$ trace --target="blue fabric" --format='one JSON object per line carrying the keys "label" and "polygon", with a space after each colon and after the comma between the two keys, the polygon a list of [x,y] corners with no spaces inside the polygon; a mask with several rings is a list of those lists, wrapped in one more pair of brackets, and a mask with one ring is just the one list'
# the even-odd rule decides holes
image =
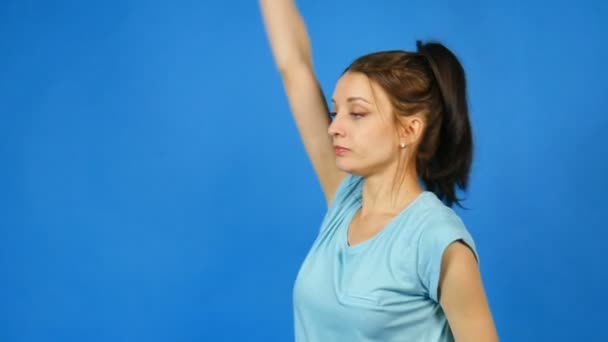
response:
{"label": "blue fabric", "polygon": [[460,240],[467,244],[477,256],[473,239],[460,219],[452,209],[446,206],[432,192],[424,191],[380,231],[369,240],[350,246],[347,241],[347,231],[352,218],[361,205],[363,177],[349,174],[339,186],[324,218],[318,235],[300,269],[295,282],[293,292],[295,333],[296,341],[332,342],[351,341],[415,341],[420,342],[453,341],[453,337],[444,313],[438,302],[437,292],[442,255],[448,245],[455,241]]}

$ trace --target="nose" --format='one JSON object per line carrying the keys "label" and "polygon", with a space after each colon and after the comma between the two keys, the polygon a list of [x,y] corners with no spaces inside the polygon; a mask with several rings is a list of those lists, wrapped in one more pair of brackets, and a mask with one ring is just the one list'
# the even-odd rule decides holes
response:
{"label": "nose", "polygon": [[332,120],[328,128],[328,134],[333,137],[336,136],[340,135],[344,136],[344,131],[343,126],[341,122],[341,119],[338,118],[341,116],[334,114]]}

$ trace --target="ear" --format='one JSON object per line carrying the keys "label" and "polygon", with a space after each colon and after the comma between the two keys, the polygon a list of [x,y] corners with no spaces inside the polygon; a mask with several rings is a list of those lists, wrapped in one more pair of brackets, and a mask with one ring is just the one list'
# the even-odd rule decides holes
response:
{"label": "ear", "polygon": [[404,117],[400,117],[399,121],[400,123],[398,128],[399,134],[400,143],[404,143],[407,145],[417,144],[420,139],[421,139],[424,128],[425,123],[421,115],[417,114]]}

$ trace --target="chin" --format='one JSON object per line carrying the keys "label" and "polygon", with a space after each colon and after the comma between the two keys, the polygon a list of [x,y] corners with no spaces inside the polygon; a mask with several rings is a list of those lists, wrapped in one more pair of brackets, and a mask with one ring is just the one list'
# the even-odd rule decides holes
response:
{"label": "chin", "polygon": [[346,172],[352,174],[357,174],[357,172],[358,168],[354,167],[343,161],[337,160],[335,164],[337,168],[341,171]]}
{"label": "chin", "polygon": [[352,172],[350,168],[346,166],[339,162],[336,162],[335,164],[337,168],[341,171],[350,173]]}

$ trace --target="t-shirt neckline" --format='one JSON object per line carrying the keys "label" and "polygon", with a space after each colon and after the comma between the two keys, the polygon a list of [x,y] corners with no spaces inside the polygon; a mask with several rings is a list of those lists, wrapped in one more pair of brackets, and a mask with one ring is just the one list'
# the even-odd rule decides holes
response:
{"label": "t-shirt neckline", "polygon": [[407,213],[424,197],[430,192],[425,190],[423,191],[403,209],[396,215],[380,230],[367,240],[358,243],[354,245],[349,245],[348,240],[348,232],[355,215],[362,207],[362,199],[360,194],[359,194],[349,210],[348,218],[342,233],[342,245],[347,252],[352,253],[360,251],[378,239],[395,225],[398,220]]}

